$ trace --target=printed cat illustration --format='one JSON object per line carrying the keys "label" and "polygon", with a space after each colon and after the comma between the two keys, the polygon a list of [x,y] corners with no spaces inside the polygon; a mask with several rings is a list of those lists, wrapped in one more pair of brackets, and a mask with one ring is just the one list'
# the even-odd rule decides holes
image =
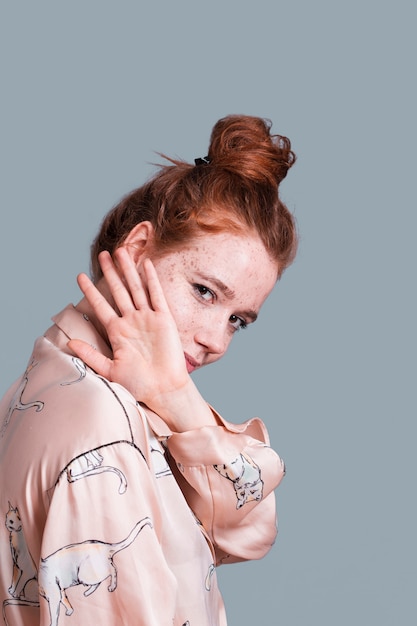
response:
{"label": "printed cat illustration", "polygon": [[172,472],[167,462],[163,452],[156,448],[151,445],[150,449],[152,456],[152,460],[154,471],[156,478],[161,478],[159,477],[165,476],[172,475]]}
{"label": "printed cat illustration", "polygon": [[7,413],[0,432],[2,438],[11,419],[12,415],[15,410],[24,410],[32,408],[36,408],[36,412],[42,411],[44,403],[40,401],[36,401],[28,403],[23,403],[22,397],[28,383],[30,371],[38,364],[32,360],[25,371],[19,384],[13,396]]}
{"label": "printed cat illustration", "polygon": [[88,540],[81,543],[71,544],[60,549],[45,558],[42,558],[39,573],[39,593],[48,601],[50,614],[50,626],[58,626],[60,607],[61,601],[65,608],[67,616],[71,615],[74,610],[67,597],[66,590],[72,586],[82,585],[88,587],[84,592],[84,596],[90,596],[104,580],[110,577],[109,592],[113,592],[117,586],[117,571],[112,559],[116,553],[126,548],[134,541],[146,525],[153,527],[150,518],[146,517],[137,523],[128,536],[123,540],[117,543],[108,543],[95,540]]}
{"label": "printed cat illustration", "polygon": [[4,624],[8,625],[6,610],[7,606],[16,606],[39,607],[38,591],[37,572],[35,565],[27,547],[23,531],[23,527],[19,512],[17,507],[12,507],[9,501],[9,509],[6,514],[5,523],[6,527],[9,532],[9,538],[13,568],[11,585],[8,590],[12,597],[4,600],[2,606],[2,612]]}
{"label": "printed cat illustration", "polygon": [[59,383],[62,385],[60,386],[66,386],[74,384],[79,382],[85,378],[86,374],[86,366],[84,362],[78,358],[76,357],[72,357],[72,361],[79,373],[79,377],[76,379],[71,381]]}
{"label": "printed cat illustration", "polygon": [[103,457],[97,450],[92,450],[74,460],[67,468],[67,480],[71,483],[77,480],[106,472],[114,472],[119,478],[120,482],[118,492],[121,494],[125,493],[127,488],[127,481],[125,476],[122,471],[115,467],[102,465]]}
{"label": "printed cat illustration", "polygon": [[215,464],[214,467],[221,475],[231,481],[234,487],[237,499],[237,503],[236,508],[238,509],[248,502],[261,500],[263,496],[263,483],[259,466],[247,455],[241,452],[233,461],[228,464]]}
{"label": "printed cat illustration", "polygon": [[206,576],[205,583],[205,587],[207,591],[210,591],[211,589],[211,579],[214,573],[215,569],[214,563],[209,566],[208,572]]}
{"label": "printed cat illustration", "polygon": [[[27,547],[24,535],[23,528],[19,512],[17,507],[12,507],[9,501],[9,509],[6,514],[5,523],[6,527],[9,532],[9,539],[13,565],[12,580],[11,584],[8,590],[11,596],[15,598],[26,598],[26,585],[33,580],[37,581],[37,570]],[[31,600],[34,598],[27,598]]]}

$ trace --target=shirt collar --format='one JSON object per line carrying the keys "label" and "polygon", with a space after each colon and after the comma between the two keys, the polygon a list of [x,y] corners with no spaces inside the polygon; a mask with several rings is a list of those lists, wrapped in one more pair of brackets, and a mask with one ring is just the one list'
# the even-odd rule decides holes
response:
{"label": "shirt collar", "polygon": [[71,303],[59,313],[51,318],[55,325],[46,331],[45,337],[66,351],[68,351],[67,345],[68,339],[79,339],[84,341],[106,356],[112,358],[112,350],[100,334],[87,315],[79,312]]}

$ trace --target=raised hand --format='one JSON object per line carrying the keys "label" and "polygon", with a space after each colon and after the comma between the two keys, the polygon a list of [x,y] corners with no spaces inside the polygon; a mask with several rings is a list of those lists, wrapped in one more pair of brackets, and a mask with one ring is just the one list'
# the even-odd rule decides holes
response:
{"label": "raised hand", "polygon": [[113,351],[113,359],[108,358],[78,340],[71,341],[70,347],[91,367],[103,376],[126,387],[136,399],[149,405],[156,396],[178,389],[187,383],[189,376],[187,372],[183,351],[177,329],[167,304],[153,264],[149,259],[145,259],[140,275],[125,248],[121,248],[116,252],[117,259],[124,281],[120,277],[109,253],[103,252],[100,256],[100,262],[107,285],[115,304],[116,311],[85,274],[81,274],[78,278],[80,288],[106,332]]}
{"label": "raised hand", "polygon": [[98,373],[109,380],[123,385],[135,398],[166,419],[170,426],[177,430],[185,430],[201,425],[195,417],[197,406],[203,423],[212,423],[213,417],[194,385],[187,371],[183,350],[174,319],[171,314],[153,264],[149,259],[145,259],[139,272],[125,248],[121,247],[115,252],[122,279],[109,253],[102,252],[99,258],[104,277],[114,303],[114,308],[85,274],[79,274],[78,284],[99,322],[104,328],[113,351],[113,358],[108,358],[81,340],[72,339],[68,346],[88,365]]}

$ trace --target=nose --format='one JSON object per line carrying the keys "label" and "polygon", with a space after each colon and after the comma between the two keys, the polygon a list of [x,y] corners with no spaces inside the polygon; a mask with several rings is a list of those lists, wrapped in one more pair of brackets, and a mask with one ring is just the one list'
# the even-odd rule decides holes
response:
{"label": "nose", "polygon": [[210,325],[202,327],[195,331],[194,338],[199,345],[204,347],[206,353],[214,356],[218,359],[225,354],[230,343],[231,339],[231,335],[227,331],[223,323],[212,324]]}

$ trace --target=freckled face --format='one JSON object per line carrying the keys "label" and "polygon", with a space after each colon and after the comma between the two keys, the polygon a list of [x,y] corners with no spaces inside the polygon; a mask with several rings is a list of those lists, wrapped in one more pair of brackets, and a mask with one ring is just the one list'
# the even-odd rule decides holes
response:
{"label": "freckled face", "polygon": [[242,234],[219,233],[214,235],[203,235],[193,239],[186,248],[152,259],[170,309],[176,323],[182,344],[189,372],[220,359],[225,353],[235,332],[255,321],[257,315],[263,303],[276,283],[278,269],[277,264],[268,254],[262,242],[257,236]]}

